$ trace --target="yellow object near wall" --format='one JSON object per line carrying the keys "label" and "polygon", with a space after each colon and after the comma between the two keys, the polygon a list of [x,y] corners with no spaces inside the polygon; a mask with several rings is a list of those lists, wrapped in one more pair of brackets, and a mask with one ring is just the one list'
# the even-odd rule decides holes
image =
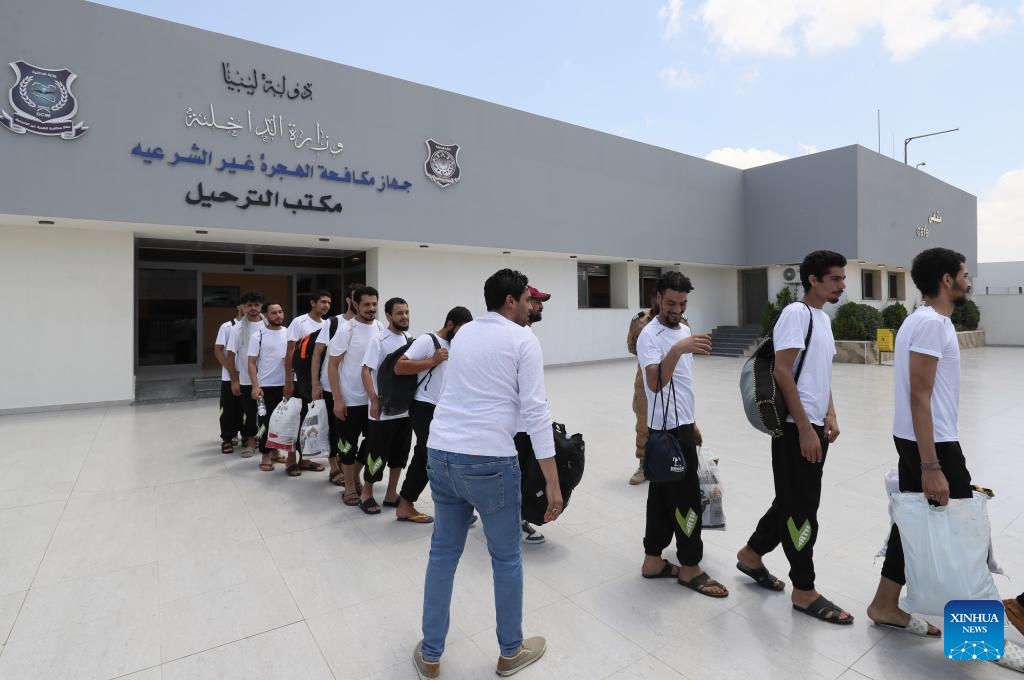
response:
{"label": "yellow object near wall", "polygon": [[895,332],[891,329],[886,329],[880,328],[876,330],[876,336],[877,350],[880,352],[894,352]]}

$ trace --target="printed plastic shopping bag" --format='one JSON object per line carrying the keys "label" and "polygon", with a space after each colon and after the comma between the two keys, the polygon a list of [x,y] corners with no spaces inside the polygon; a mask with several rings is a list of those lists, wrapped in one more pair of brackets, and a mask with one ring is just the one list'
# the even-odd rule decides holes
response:
{"label": "printed plastic shopping bag", "polygon": [[719,461],[710,450],[701,447],[698,451],[699,464],[698,469],[703,509],[702,522],[702,529],[725,529],[726,523],[723,505],[723,489],[720,480]]}
{"label": "printed plastic shopping bag", "polygon": [[930,506],[922,493],[898,493],[891,496],[894,517],[899,530],[906,563],[907,595],[900,603],[906,611],[943,617],[946,603],[951,600],[1001,599],[988,567],[990,531],[985,498],[951,499],[948,505],[941,507]]}
{"label": "printed plastic shopping bag", "polygon": [[270,418],[267,441],[267,447],[288,452],[294,451],[299,429],[302,401],[298,398],[290,398],[282,401],[275,409]]}
{"label": "printed plastic shopping bag", "polygon": [[312,458],[327,455],[330,450],[328,413],[324,400],[316,400],[311,403],[303,420],[299,433],[299,444],[304,458]]}

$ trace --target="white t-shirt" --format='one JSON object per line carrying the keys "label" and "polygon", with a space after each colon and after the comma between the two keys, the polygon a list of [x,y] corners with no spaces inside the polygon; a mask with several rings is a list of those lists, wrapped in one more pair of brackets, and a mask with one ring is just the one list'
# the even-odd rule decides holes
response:
{"label": "white t-shirt", "polygon": [[950,318],[938,313],[930,306],[921,306],[905,319],[897,334],[894,350],[895,412],[893,430],[894,437],[917,441],[912,422],[909,368],[910,353],[914,352],[936,357],[938,362],[930,404],[933,422],[934,442],[949,442],[958,440],[958,425],[957,421],[960,386],[960,353],[957,335]]}
{"label": "white t-shirt", "polygon": [[[418,388],[415,396],[415,400],[437,405],[441,393],[448,361],[444,361],[434,367],[417,375]],[[433,358],[436,351],[432,337],[436,337],[441,348],[450,349],[450,343],[442,337],[435,334],[428,333],[418,337],[408,349],[405,354],[408,359],[414,361],[420,361]]]}
{"label": "white t-shirt", "polygon": [[283,329],[275,331],[270,329],[263,325],[254,332],[250,340],[248,353],[249,357],[257,357],[257,376],[260,387],[277,387],[285,385],[286,373],[284,364],[287,350],[287,331]]}
{"label": "white t-shirt", "polygon": [[[236,325],[236,320],[233,319],[223,323],[219,328],[214,345],[223,347],[225,352],[230,346],[229,344],[230,332],[234,325]],[[230,381],[230,375],[227,369],[222,367],[222,381]]]}
{"label": "white t-shirt", "polygon": [[[653,423],[653,429],[673,429],[681,425],[695,423],[692,367],[693,359],[692,354],[684,354],[680,357],[672,377],[675,394],[673,399],[671,388],[668,384],[664,385],[655,405],[655,393],[652,388],[658,385],[648,385],[646,367],[661,363],[673,345],[691,335],[690,329],[682,323],[675,330],[662,325],[659,319],[655,318],[643,328],[637,340],[637,354],[648,402],[647,424]],[[665,404],[667,404],[667,423],[665,417]]]}
{"label": "white t-shirt", "polygon": [[[235,367],[239,374],[239,384],[243,386],[250,386],[251,382],[248,371],[248,340],[243,340],[238,352],[234,355]],[[244,325],[245,319],[235,323],[228,331],[225,351],[230,351],[234,352]],[[261,320],[248,324],[249,335],[258,328],[263,327],[264,322]]]}
{"label": "white t-shirt", "polygon": [[[833,358],[836,352],[830,317],[823,310],[810,307],[801,302],[794,302],[784,308],[773,330],[773,341],[776,352],[787,349],[805,350],[804,340],[807,333],[810,317],[808,310],[813,314],[813,325],[809,350],[797,353],[792,369],[794,377],[802,354],[807,354],[797,385],[801,402],[810,422],[823,427],[829,404]],[[792,416],[787,416],[787,422],[795,422]]]}
{"label": "white t-shirt", "polygon": [[[366,348],[373,337],[386,328],[377,319],[368,324],[353,319],[340,324],[329,344],[329,356],[344,355],[338,369],[342,397],[347,406],[360,406],[368,404],[368,397],[361,381],[361,369]],[[336,399],[340,395],[333,395]]]}
{"label": "white t-shirt", "polygon": [[[328,370],[329,355],[329,351],[328,347],[332,336],[330,336],[330,318],[325,318],[320,333],[317,337],[316,344],[322,346],[322,361],[320,373],[320,383],[321,387],[324,392],[331,392]],[[348,323],[343,318],[337,317],[336,333]]]}
{"label": "white t-shirt", "polygon": [[[374,390],[379,395],[377,378],[379,366],[388,355],[397,350],[407,343],[410,338],[404,333],[395,333],[387,328],[372,338],[366,349],[363,359],[363,365],[371,368],[371,377]],[[379,420],[390,420],[408,417],[408,411],[394,415],[386,415],[381,413]]]}

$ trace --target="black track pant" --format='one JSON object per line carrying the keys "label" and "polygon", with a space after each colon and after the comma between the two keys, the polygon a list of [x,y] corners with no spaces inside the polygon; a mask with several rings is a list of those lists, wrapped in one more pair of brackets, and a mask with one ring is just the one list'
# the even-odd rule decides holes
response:
{"label": "black track pant", "polygon": [[251,396],[252,388],[250,385],[240,385],[240,395],[239,399],[242,416],[241,423],[241,433],[243,440],[251,438],[256,436],[258,431],[257,412],[257,405],[255,401]]}
{"label": "black track pant", "polygon": [[229,442],[239,435],[242,425],[242,419],[241,396],[232,395],[230,379],[226,381],[221,381],[219,422],[220,428],[220,435],[222,442]]}
{"label": "black track pant", "polygon": [[703,558],[703,545],[701,537],[701,527],[702,508],[698,470],[698,462],[693,423],[677,427],[671,431],[680,443],[687,466],[687,470],[682,479],[673,482],[649,483],[648,492],[644,548],[646,555],[659,556],[669,545],[674,534],[676,540],[677,558],[682,566],[697,566]]}
{"label": "black track pant", "polygon": [[[949,485],[950,497],[962,499],[971,498],[973,493],[971,478],[959,442],[935,442],[937,457]],[[899,457],[899,488],[901,492],[922,492],[921,467],[921,460],[916,442],[893,437]],[[882,576],[902,585],[906,583],[905,572],[905,559],[898,527],[894,524],[891,530],[885,557],[881,572]]]}
{"label": "black track pant", "polygon": [[813,549],[818,536],[817,512],[820,503],[823,469],[829,444],[822,426],[812,425],[821,443],[822,463],[810,463],[801,455],[798,429],[794,423],[785,423],[782,436],[772,440],[772,463],[775,493],[771,506],[763,516],[747,543],[758,554],[765,555],[781,544],[791,567],[789,575],[795,589],[813,590],[815,575],[813,561]]}
{"label": "black track pant", "polygon": [[409,416],[388,420],[370,421],[364,473],[364,480],[371,483],[381,481],[384,468],[404,468],[408,462],[411,443],[412,429]]}
{"label": "black track pant", "polygon": [[407,469],[405,478],[400,491],[400,496],[410,503],[415,503],[428,484],[428,479],[426,470],[427,456],[427,443],[430,425],[432,420],[436,405],[429,402],[414,400],[409,411],[412,428],[416,438],[412,459]]}

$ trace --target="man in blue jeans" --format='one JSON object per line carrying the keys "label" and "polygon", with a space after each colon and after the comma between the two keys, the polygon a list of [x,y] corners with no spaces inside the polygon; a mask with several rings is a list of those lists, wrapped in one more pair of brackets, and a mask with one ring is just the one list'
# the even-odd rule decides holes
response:
{"label": "man in blue jeans", "polygon": [[521,474],[513,441],[518,422],[529,437],[545,478],[548,503],[545,522],[559,518],[563,504],[554,459],[552,423],[545,396],[542,353],[536,337],[525,328],[531,305],[526,275],[503,268],[485,282],[484,293],[488,314],[463,326],[453,341],[444,387],[429,431],[427,472],[436,513],[425,583],[422,625],[423,639],[414,649],[413,662],[420,678],[438,678],[450,617],[450,607],[455,571],[464,548],[474,508],[480,515],[492,563],[499,658],[496,670],[499,676],[510,676],[540,658],[547,648],[543,637],[522,638],[523,577],[520,540],[521,528]]}

